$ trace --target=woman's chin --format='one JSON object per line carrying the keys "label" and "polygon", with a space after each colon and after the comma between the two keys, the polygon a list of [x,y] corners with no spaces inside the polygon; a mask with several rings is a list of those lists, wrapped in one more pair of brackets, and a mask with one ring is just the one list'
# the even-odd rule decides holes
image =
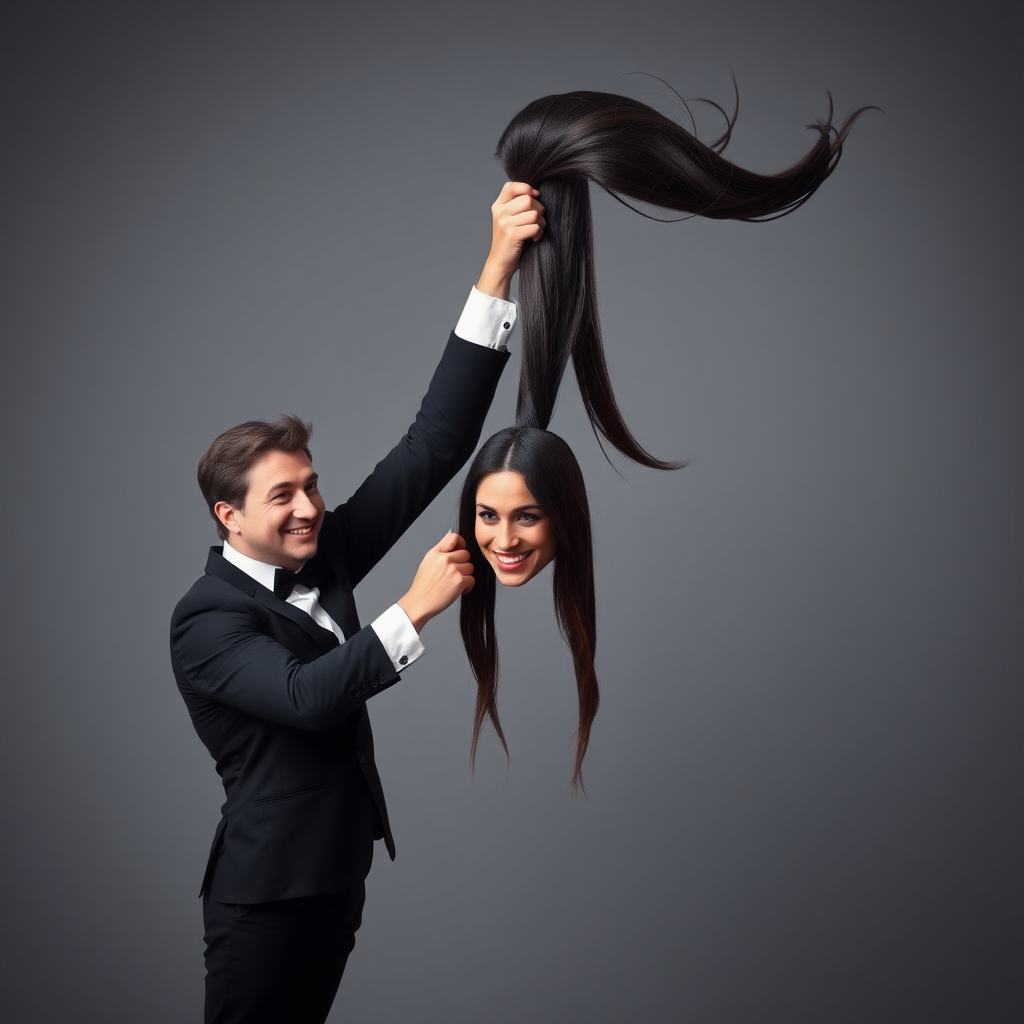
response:
{"label": "woman's chin", "polygon": [[507,587],[520,587],[535,576],[538,570],[535,554],[531,552],[519,561],[514,563],[509,567],[504,566],[494,558],[489,559],[491,566],[499,583]]}
{"label": "woman's chin", "polygon": [[532,579],[534,574],[527,575],[522,577],[513,577],[508,574],[500,572],[496,572],[496,576],[500,584],[507,587],[520,587]]}

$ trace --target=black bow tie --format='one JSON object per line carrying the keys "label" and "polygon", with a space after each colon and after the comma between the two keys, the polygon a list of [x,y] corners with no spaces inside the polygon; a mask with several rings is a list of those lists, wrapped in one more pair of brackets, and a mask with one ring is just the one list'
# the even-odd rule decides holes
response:
{"label": "black bow tie", "polygon": [[297,572],[279,568],[275,570],[274,592],[277,597],[286,601],[297,583],[311,589],[321,586],[322,576],[322,567],[318,558],[314,557],[305,563],[301,569]]}

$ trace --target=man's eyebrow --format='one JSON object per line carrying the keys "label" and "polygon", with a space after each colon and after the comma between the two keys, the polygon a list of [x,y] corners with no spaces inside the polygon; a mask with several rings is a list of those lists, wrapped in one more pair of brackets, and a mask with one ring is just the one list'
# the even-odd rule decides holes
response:
{"label": "man's eyebrow", "polygon": [[297,486],[306,487],[311,483],[318,482],[318,473],[313,472],[299,485],[295,481],[289,480],[281,481],[271,485],[267,492],[268,497],[280,490],[293,488]]}

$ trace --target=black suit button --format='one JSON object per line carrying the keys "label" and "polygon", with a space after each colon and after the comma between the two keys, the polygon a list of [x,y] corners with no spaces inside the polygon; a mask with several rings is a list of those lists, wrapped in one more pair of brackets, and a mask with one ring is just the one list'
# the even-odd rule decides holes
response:
{"label": "black suit button", "polygon": [[365,760],[365,755],[364,751],[360,749],[357,753],[357,757],[358,763],[363,764]]}
{"label": "black suit button", "polygon": [[510,323],[506,321],[503,325],[504,330],[505,329],[509,329],[510,327]]}
{"label": "black suit button", "polygon": [[408,664],[408,656],[402,655],[399,660],[399,663],[404,666],[404,665]]}

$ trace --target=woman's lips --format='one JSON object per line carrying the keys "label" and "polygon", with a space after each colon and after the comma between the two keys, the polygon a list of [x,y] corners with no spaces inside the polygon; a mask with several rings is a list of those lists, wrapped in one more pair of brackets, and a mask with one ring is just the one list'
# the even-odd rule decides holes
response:
{"label": "woman's lips", "polygon": [[525,552],[517,553],[513,555],[493,552],[496,563],[501,570],[507,572],[516,572],[521,570],[526,564],[528,557],[531,552]]}

